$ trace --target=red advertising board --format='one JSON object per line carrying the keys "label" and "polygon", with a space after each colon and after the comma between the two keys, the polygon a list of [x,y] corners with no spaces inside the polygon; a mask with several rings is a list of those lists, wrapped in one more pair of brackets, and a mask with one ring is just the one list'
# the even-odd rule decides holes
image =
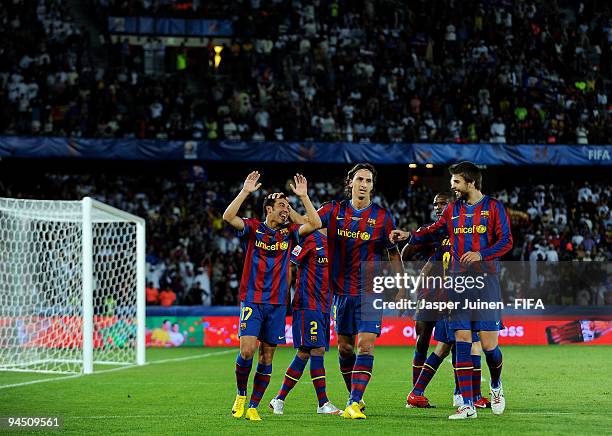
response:
{"label": "red advertising board", "polygon": [[[612,345],[612,321],[596,320],[568,320],[516,318],[506,318],[504,322],[505,329],[500,332],[500,344],[537,345],[574,343],[605,344]],[[238,317],[209,316],[203,318],[204,346],[238,346]],[[416,340],[416,334],[413,321],[409,318],[390,318],[384,318],[381,336],[377,341],[377,345],[402,346],[414,345]],[[287,344],[292,346],[291,318],[287,318],[285,328]],[[332,321],[331,346],[336,345],[337,338],[333,329],[333,319]]]}

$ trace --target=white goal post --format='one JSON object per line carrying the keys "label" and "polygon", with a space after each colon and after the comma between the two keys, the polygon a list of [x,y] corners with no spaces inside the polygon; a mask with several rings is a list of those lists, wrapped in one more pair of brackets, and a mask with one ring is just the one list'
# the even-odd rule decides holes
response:
{"label": "white goal post", "polygon": [[145,220],[86,196],[80,201],[32,200],[0,198],[0,370],[54,373],[93,373],[95,365],[145,365]]}

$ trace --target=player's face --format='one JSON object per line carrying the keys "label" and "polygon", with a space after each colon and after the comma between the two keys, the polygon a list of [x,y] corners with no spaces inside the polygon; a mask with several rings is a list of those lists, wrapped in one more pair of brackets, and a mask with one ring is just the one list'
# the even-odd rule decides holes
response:
{"label": "player's face", "polygon": [[451,180],[451,188],[456,194],[457,198],[461,198],[462,196],[466,196],[469,192],[471,183],[467,183],[463,176],[459,175],[452,175]]}
{"label": "player's face", "polygon": [[282,223],[286,222],[289,216],[289,202],[285,199],[281,198],[276,200],[273,209],[271,218]]}
{"label": "player's face", "polygon": [[437,195],[434,199],[433,203],[436,216],[439,218],[449,202],[448,198],[445,196]]}
{"label": "player's face", "polygon": [[373,178],[372,172],[366,169],[361,169],[356,172],[351,180],[350,184],[352,191],[352,199],[362,199],[369,198],[370,194],[374,187]]}

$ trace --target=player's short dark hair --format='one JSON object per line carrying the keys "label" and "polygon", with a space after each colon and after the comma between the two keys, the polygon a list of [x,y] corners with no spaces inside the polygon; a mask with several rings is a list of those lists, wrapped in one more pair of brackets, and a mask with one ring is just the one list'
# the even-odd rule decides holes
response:
{"label": "player's short dark hair", "polygon": [[473,182],[476,189],[480,190],[482,185],[482,173],[480,169],[473,163],[468,161],[464,161],[453,165],[449,167],[449,173],[452,175],[460,175],[469,183]]}
{"label": "player's short dark hair", "polygon": [[438,196],[442,196],[448,198],[450,201],[453,197],[453,194],[449,191],[438,191],[434,196],[434,198]]}
{"label": "player's short dark hair", "polygon": [[267,215],[267,207],[269,206],[273,208],[277,199],[284,199],[288,201],[288,200],[284,193],[280,196],[275,198],[271,198],[270,196],[265,197],[263,203],[263,217],[265,218]]}
{"label": "player's short dark hair", "polygon": [[372,176],[373,186],[376,186],[377,173],[375,168],[372,164],[368,163],[359,163],[352,168],[348,171],[347,176],[345,180],[345,190],[347,195],[350,196],[351,192],[349,185],[353,178],[356,173],[360,170],[367,170],[371,172]]}

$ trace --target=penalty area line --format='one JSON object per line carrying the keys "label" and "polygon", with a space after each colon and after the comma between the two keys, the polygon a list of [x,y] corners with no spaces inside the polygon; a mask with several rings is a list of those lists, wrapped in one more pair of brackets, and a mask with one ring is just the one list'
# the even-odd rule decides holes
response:
{"label": "penalty area line", "polygon": [[[191,360],[215,356],[233,353],[236,353],[235,349],[207,353],[190,356],[150,361],[141,366],[140,367],[152,365]],[[85,374],[75,374],[71,375],[46,379],[33,380],[29,381],[5,385],[0,385],[0,390],[42,383],[60,381],[83,377]],[[120,371],[130,369],[138,368],[139,366],[133,365],[128,366],[97,371],[89,375],[94,375]]]}

